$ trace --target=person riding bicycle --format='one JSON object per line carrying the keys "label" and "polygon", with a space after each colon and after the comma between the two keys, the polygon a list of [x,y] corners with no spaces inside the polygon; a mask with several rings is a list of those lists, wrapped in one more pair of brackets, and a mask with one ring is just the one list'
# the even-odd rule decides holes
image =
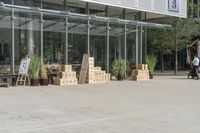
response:
{"label": "person riding bicycle", "polygon": [[200,62],[198,57],[195,55],[194,54],[194,58],[192,62],[193,68],[194,77],[192,78],[197,77],[197,79],[199,79],[198,72],[199,62]]}

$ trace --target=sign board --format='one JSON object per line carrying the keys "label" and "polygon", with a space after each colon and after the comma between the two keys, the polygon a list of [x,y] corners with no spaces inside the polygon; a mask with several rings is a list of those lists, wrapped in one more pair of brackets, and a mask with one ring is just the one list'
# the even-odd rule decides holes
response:
{"label": "sign board", "polygon": [[20,63],[19,71],[18,74],[27,74],[29,68],[30,62],[31,59],[29,58],[23,58]]}
{"label": "sign board", "polygon": [[168,0],[168,10],[171,11],[175,12],[179,12],[180,5],[179,4],[179,0]]}

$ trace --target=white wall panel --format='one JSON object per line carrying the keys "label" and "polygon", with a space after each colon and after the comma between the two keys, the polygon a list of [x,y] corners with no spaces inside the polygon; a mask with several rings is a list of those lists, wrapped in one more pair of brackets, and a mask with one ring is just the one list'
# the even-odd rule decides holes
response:
{"label": "white wall panel", "polygon": [[138,5],[138,7],[143,9],[146,10],[151,10],[151,0],[139,0]]}
{"label": "white wall panel", "polygon": [[137,8],[138,5],[137,0],[121,0],[119,4],[120,5],[126,7],[127,7],[134,8],[132,7]]}
{"label": "white wall panel", "polygon": [[141,11],[143,11],[155,13],[167,15],[171,16],[182,17],[187,17],[187,0],[174,0],[179,4],[178,6],[179,8],[177,12],[168,10],[168,2],[172,0],[80,0],[78,1],[82,1],[94,3],[106,5],[118,7],[130,9]]}
{"label": "white wall panel", "polygon": [[[154,0],[154,10],[157,11],[165,12],[166,11],[168,6],[165,4],[164,5],[162,0]],[[166,3],[166,2],[165,1],[165,3]]]}

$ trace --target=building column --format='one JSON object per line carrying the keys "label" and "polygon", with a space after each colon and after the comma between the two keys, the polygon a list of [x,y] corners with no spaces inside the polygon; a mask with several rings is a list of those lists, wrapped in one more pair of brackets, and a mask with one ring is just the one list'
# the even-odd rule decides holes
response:
{"label": "building column", "polygon": [[140,28],[139,32],[140,30],[140,49],[139,47],[140,51],[139,49],[140,55],[140,59],[139,63],[142,64],[143,62],[143,29],[141,24]]}
{"label": "building column", "polygon": [[[145,61],[145,59],[148,54],[147,47],[147,45],[148,41],[147,43],[148,39],[148,28],[149,27],[145,26],[144,35],[145,40],[144,38],[145,41],[144,46],[145,47],[144,50],[144,54],[143,61]],[[147,22],[147,14],[145,11],[145,22]]]}
{"label": "building column", "polygon": [[[68,49],[69,47],[68,44],[69,46],[68,39],[68,31],[69,25],[68,18],[66,15],[65,22],[65,37],[64,52],[64,64],[69,64],[69,58],[68,55],[69,57],[68,51],[69,53]],[[65,10],[67,13],[68,9],[68,5],[67,0],[64,1]]]}
{"label": "building column", "polygon": [[[119,36],[117,36],[117,40],[118,40],[118,46],[116,45],[116,49],[117,49],[118,55],[117,55],[117,58],[122,58],[122,42],[121,42],[121,36],[119,31]],[[118,48],[117,48],[118,47]]]}
{"label": "building column", "polygon": [[139,55],[138,57],[139,49],[139,33],[138,24],[136,27],[136,50],[135,54],[136,58],[136,66],[139,62]]}
{"label": "building column", "polygon": [[65,27],[65,39],[64,52],[64,63],[67,64],[68,64],[68,28],[69,26],[68,19],[66,16]]}
{"label": "building column", "polygon": [[106,56],[107,54],[106,58],[107,56],[106,61],[106,70],[109,74],[109,68],[110,66],[109,65],[110,61],[109,63],[110,53],[110,41],[109,43],[110,39],[109,41],[110,36],[109,29],[110,31],[109,22],[108,20],[107,23],[107,28],[106,26],[107,34],[107,40],[106,38],[107,42],[106,45],[107,43],[106,48]]}
{"label": "building column", "polygon": [[[125,23],[124,30],[124,43],[125,47],[124,50],[124,57],[126,63],[128,61],[127,60],[127,25]],[[125,77],[126,79],[126,75],[127,67],[125,62]]]}
{"label": "building column", "polygon": [[43,28],[44,22],[43,17],[43,13],[40,13],[40,52],[41,64],[43,64],[43,58],[44,60],[43,51],[44,51],[43,44]]}
{"label": "building column", "polygon": [[[109,29],[108,24],[107,22],[106,25],[106,38],[105,36],[106,41],[105,46],[106,51],[105,55],[106,53],[105,57],[106,55],[105,60],[105,69],[108,73],[109,69],[107,68],[110,66],[106,65],[109,63],[109,57],[108,56],[110,55],[107,55],[107,50],[108,46],[107,48],[108,42],[109,40],[107,35],[109,34],[108,31],[109,33],[108,29],[109,31],[108,27]],[[105,6],[105,17],[109,17],[109,9],[108,11],[109,7],[107,6]]]}
{"label": "building column", "polygon": [[[40,56],[41,64],[45,63],[42,61],[44,60],[43,53],[44,50],[43,45],[43,26],[44,22],[43,18],[43,14],[44,13],[40,12],[40,22],[39,20],[40,24]],[[42,1],[43,0],[40,0],[40,9],[41,7],[41,10],[43,5],[41,4],[43,4]]]}
{"label": "building column", "polygon": [[200,20],[199,21],[200,18],[200,12],[199,14],[200,10],[200,7],[199,9],[200,4],[200,0],[198,0],[198,4],[197,2],[198,6],[198,12],[197,10],[198,16],[197,17],[199,22]]}
{"label": "building column", "polygon": [[33,27],[33,23],[32,18],[27,24],[27,30],[28,28],[27,35],[27,44],[28,52],[28,56],[31,57],[34,55],[34,46],[35,48],[34,43],[34,38]]}
{"label": "building column", "polygon": [[88,17],[87,28],[87,52],[90,56],[90,26],[91,28],[90,23],[90,17]]}
{"label": "building column", "polygon": [[[15,42],[15,38],[14,34],[15,24],[14,26],[15,20],[14,13],[14,9],[12,9],[11,20],[10,18],[11,22],[11,33],[12,31],[11,38],[11,43],[12,41],[11,50],[11,73],[14,74],[15,74],[15,44],[14,46]],[[14,2],[11,3],[14,4]]]}
{"label": "building column", "polygon": [[88,15],[87,28],[87,52],[90,56],[90,26],[91,28],[90,24],[90,20],[89,13],[90,15],[89,10],[89,4],[87,1],[86,6],[86,14]]}

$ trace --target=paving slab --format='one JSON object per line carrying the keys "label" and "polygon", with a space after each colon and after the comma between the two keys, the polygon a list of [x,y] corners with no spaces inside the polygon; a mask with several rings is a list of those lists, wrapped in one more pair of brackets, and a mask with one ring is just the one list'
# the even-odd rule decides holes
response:
{"label": "paving slab", "polygon": [[138,82],[128,80],[120,81],[114,81],[108,84],[80,85],[61,87],[52,85],[45,87],[22,87],[0,88],[0,133],[200,133],[200,80],[190,80],[185,77],[187,76],[156,76],[153,80]]}

